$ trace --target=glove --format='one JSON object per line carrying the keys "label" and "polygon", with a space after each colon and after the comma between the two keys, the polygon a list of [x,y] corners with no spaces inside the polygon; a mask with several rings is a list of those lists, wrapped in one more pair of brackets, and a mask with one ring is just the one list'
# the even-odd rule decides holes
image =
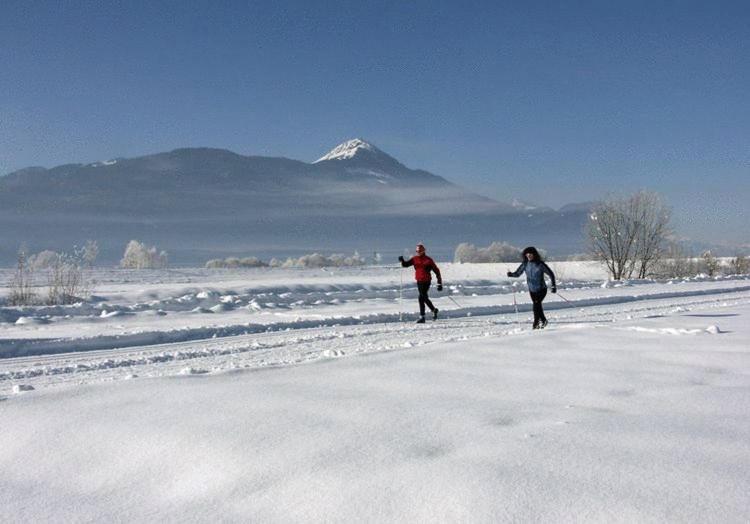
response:
{"label": "glove", "polygon": [[442,284],[438,284],[437,287],[437,291],[439,292],[443,290],[443,286]]}
{"label": "glove", "polygon": [[508,271],[507,273],[507,277],[512,277],[512,272]]}
{"label": "glove", "polygon": [[399,256],[398,259],[399,261],[403,263],[404,262],[404,258],[403,256]]}
{"label": "glove", "polygon": [[551,288],[551,292],[554,293],[556,293],[557,289],[556,286],[553,285]]}

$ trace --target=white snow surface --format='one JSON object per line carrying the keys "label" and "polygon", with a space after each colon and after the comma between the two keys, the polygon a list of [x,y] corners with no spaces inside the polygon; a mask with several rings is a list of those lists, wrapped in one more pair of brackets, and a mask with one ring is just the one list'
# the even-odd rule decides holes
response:
{"label": "white snow surface", "polygon": [[[503,277],[515,264],[442,264],[445,291],[430,290],[441,317],[424,325],[413,325],[416,298],[411,270],[383,267],[361,269],[97,271],[94,301],[64,307],[0,308],[0,500],[4,522],[152,521],[355,522],[748,522],[750,516],[750,280],[746,277],[698,278],[667,282],[633,281],[602,286],[605,277],[597,264],[551,263],[558,276],[558,294],[546,298],[547,330],[530,330],[530,303],[522,280]],[[10,272],[0,272],[0,300],[6,295]]]}
{"label": "white snow surface", "polygon": [[361,150],[365,150],[373,152],[379,152],[379,150],[367,142],[359,138],[355,138],[344,142],[338,145],[325,155],[312,163],[316,163],[327,160],[341,160],[353,158]]}

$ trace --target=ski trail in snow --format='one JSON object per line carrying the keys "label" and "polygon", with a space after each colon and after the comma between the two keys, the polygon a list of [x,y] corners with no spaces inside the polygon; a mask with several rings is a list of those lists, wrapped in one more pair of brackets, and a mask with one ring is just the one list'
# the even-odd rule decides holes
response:
{"label": "ski trail in snow", "polygon": [[[290,313],[292,320],[261,324],[251,322],[231,325],[190,327],[176,329],[73,338],[29,338],[0,340],[0,357],[11,358],[27,356],[149,346],[246,335],[255,335],[266,332],[359,325],[368,325],[399,322],[399,313],[385,313],[366,315],[331,314],[327,316],[316,315],[312,318],[306,318]],[[632,295],[608,296],[554,302],[554,294],[550,294],[545,304],[545,310],[551,312],[555,311],[667,300],[674,300],[713,295],[728,295],[750,291],[750,286],[704,289]],[[500,315],[508,315],[515,312],[515,305],[504,305],[471,307],[448,309],[441,308],[441,320]],[[518,312],[525,313],[531,310],[531,303],[522,303],[518,305]]]}
{"label": "ski trail in snow", "polygon": [[[557,329],[597,329],[615,327],[620,323],[635,319],[683,314],[696,308],[706,310],[750,302],[750,294],[733,288],[732,292],[721,291],[715,296],[708,296],[704,293],[691,293],[659,300],[649,296],[621,302],[612,310],[612,303],[592,304],[590,300],[583,306],[564,308],[549,308],[550,327],[544,332],[531,332],[526,318],[524,327],[519,328],[512,313],[466,317],[453,317],[418,326],[411,323],[381,322],[278,329],[235,335],[220,338],[193,340],[128,348],[113,348],[104,350],[22,357],[0,361],[0,391],[9,390],[14,382],[21,380],[37,388],[79,383],[87,383],[134,378],[179,375],[196,375],[245,369],[256,369],[290,365],[384,351],[405,351],[437,343],[464,342],[484,337],[552,336]],[[699,330],[682,330],[675,328],[652,331],[665,334],[699,335]],[[621,329],[640,329],[636,326]]]}

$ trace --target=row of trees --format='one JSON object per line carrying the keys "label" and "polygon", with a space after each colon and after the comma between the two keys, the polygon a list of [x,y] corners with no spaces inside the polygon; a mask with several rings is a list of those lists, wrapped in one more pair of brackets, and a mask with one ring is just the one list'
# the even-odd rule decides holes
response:
{"label": "row of trees", "polygon": [[[263,267],[286,268],[295,268],[314,267],[318,268],[327,267],[350,267],[366,265],[367,261],[356,250],[353,255],[349,256],[342,254],[333,254],[328,256],[317,253],[304,255],[298,258],[288,258],[284,260],[273,258],[267,263],[255,257],[237,258],[239,257],[231,257],[223,259],[213,259],[208,261],[205,265],[206,268],[244,268]],[[374,260],[378,260],[378,254]]]}
{"label": "row of trees", "polygon": [[508,262],[515,262],[520,261],[522,250],[505,242],[494,242],[486,247],[478,247],[469,243],[462,243],[457,246],[454,253],[454,262],[461,263],[485,263]]}

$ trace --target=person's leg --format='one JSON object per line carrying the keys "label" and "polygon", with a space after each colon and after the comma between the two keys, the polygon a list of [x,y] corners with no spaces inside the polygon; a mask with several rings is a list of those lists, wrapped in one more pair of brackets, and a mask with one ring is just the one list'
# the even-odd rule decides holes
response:
{"label": "person's leg", "polygon": [[427,290],[429,287],[429,283],[419,282],[417,284],[418,287],[419,297],[420,316],[424,317],[425,313],[425,305],[428,300],[427,295]]}
{"label": "person's leg", "polygon": [[547,322],[547,320],[543,310],[542,302],[546,296],[547,292],[547,288],[545,288],[540,292],[538,302],[539,300],[539,306],[540,320],[542,327],[546,326]]}
{"label": "person's leg", "polygon": [[435,308],[428,296],[428,291],[430,287],[431,283],[429,282],[425,282],[424,284],[423,282],[424,288],[424,301],[427,306],[430,310],[434,312]]}
{"label": "person's leg", "polygon": [[530,292],[531,297],[533,305],[534,319],[534,327],[536,328],[541,326],[542,327],[546,326],[547,320],[544,314],[542,303],[547,293],[547,289],[545,288],[538,292]]}
{"label": "person's leg", "polygon": [[539,326],[540,320],[540,310],[541,304],[537,297],[538,297],[538,292],[530,292],[530,297],[532,301],[534,318],[533,325],[534,330]]}

